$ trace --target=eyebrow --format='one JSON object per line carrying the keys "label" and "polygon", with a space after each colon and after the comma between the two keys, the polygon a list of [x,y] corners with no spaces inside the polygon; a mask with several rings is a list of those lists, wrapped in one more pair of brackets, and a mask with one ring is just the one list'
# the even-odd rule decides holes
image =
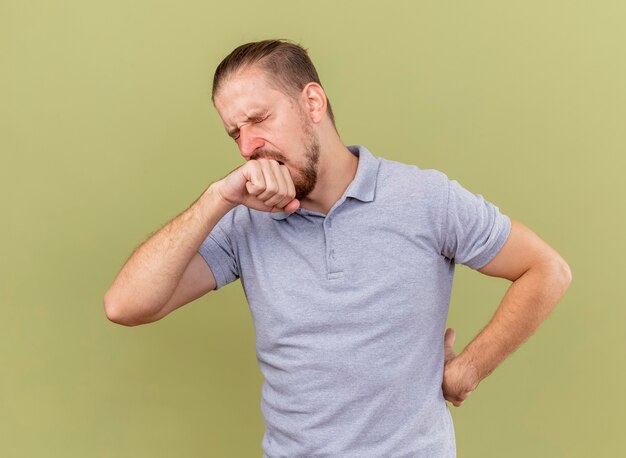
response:
{"label": "eyebrow", "polygon": [[[269,109],[258,109],[253,111],[250,115],[246,117],[245,121],[255,120],[260,118],[267,114],[268,110]],[[234,127],[236,128],[228,129],[227,128],[227,132],[230,137],[232,137],[237,133],[239,132],[239,128]]]}

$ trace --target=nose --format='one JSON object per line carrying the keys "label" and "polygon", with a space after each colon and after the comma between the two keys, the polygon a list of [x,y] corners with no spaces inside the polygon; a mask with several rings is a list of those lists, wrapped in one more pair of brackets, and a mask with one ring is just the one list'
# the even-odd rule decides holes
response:
{"label": "nose", "polygon": [[253,155],[255,151],[264,146],[264,140],[255,133],[253,128],[248,125],[242,125],[239,131],[239,137],[238,141],[241,154],[247,160]]}

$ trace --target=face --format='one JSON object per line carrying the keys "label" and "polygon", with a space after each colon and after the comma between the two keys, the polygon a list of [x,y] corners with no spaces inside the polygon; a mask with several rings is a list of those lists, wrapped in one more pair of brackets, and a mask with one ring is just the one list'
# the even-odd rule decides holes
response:
{"label": "face", "polygon": [[283,163],[289,169],[295,188],[297,199],[302,200],[313,190],[316,184],[320,149],[319,141],[312,124],[303,107],[283,93],[267,84],[263,73],[257,70],[247,70],[224,82],[214,99],[216,108],[224,124],[225,129],[238,145],[241,155],[247,160],[263,158],[271,158]]}

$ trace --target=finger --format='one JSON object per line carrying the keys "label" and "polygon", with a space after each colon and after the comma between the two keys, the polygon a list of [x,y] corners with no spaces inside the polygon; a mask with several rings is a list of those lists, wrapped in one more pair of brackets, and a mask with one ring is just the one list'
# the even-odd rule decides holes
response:
{"label": "finger", "polygon": [[265,182],[265,190],[256,196],[258,199],[264,202],[270,198],[270,197],[274,196],[278,189],[278,185],[274,176],[274,173],[267,159],[258,159],[259,166],[261,167]]}
{"label": "finger", "polygon": [[246,184],[246,188],[250,195],[257,196],[261,193],[266,189],[266,185],[264,176],[261,165],[256,161],[250,161],[245,164],[247,165],[242,169],[244,176],[249,180]]}
{"label": "finger", "polygon": [[294,200],[296,192],[295,191],[295,186],[292,179],[288,168],[284,165],[280,165],[279,168],[280,173],[281,173],[286,184],[286,195],[283,200],[280,201],[276,206],[281,208],[285,208],[288,204]]}
{"label": "finger", "polygon": [[453,328],[448,328],[444,335],[444,359],[447,360],[456,357],[456,353],[454,351],[454,344],[456,335]]}
{"label": "finger", "polygon": [[283,174],[280,170],[281,166],[278,162],[274,160],[270,160],[269,162],[271,170],[272,170],[274,179],[276,180],[277,186],[277,190],[275,195],[264,201],[265,205],[271,207],[275,207],[278,209],[282,209],[283,205],[280,205],[280,202],[284,201],[287,194],[288,187]]}
{"label": "finger", "polygon": [[280,202],[276,203],[275,207],[282,209],[282,211],[294,212],[298,207],[298,206],[291,205],[287,211],[287,207],[293,201],[296,196],[296,189],[289,173],[289,169],[284,165],[278,164],[278,172],[282,178],[282,180],[285,184],[284,191],[284,196]]}

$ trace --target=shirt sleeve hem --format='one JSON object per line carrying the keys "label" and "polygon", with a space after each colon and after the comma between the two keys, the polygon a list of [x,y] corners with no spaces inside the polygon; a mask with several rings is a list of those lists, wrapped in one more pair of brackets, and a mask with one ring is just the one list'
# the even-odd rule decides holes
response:
{"label": "shirt sleeve hem", "polygon": [[496,230],[491,247],[472,260],[472,262],[465,264],[475,270],[480,269],[494,259],[505,243],[510,233],[511,227],[511,221],[509,216],[501,213],[497,219],[498,228]]}
{"label": "shirt sleeve hem", "polygon": [[228,262],[228,257],[220,252],[219,248],[211,249],[204,244],[199,246],[198,252],[203,258],[213,273],[216,280],[216,290],[219,289],[226,284],[226,275],[222,267],[221,268],[222,263]]}

